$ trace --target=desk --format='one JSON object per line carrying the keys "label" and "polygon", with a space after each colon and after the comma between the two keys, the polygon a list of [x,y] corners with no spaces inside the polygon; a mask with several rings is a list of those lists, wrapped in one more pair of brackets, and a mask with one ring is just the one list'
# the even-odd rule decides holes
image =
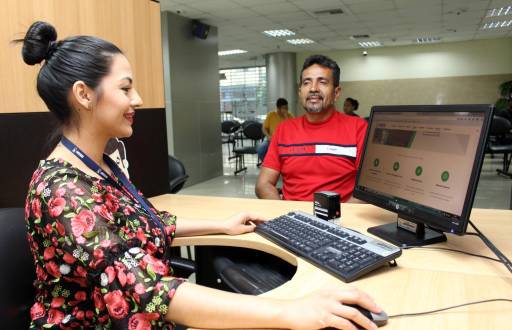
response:
{"label": "desk", "polygon": [[[394,268],[385,267],[373,272],[354,282],[346,284],[332,276],[254,233],[237,236],[216,235],[175,239],[177,245],[220,245],[252,248],[273,254],[298,267],[296,273],[289,282],[263,295],[270,297],[289,298],[301,296],[328,283],[355,286],[371,294],[389,315],[424,311],[473,301],[497,298],[512,298],[512,276],[502,264],[488,260],[451,252],[421,249],[404,250],[402,256],[397,259],[398,267]],[[168,210],[179,218],[223,219],[237,212],[252,211],[271,218],[293,210],[312,212],[312,203],[179,195],[163,195],[150,199],[157,209]],[[512,329],[512,302],[494,302],[460,308],[431,315],[393,319],[383,329]],[[472,220],[487,237],[508,256],[512,257],[512,211],[475,209],[472,213]],[[342,224],[365,233],[368,227],[396,220],[395,214],[367,204],[342,204]],[[448,242],[437,245],[495,257],[478,237],[448,235]]]}

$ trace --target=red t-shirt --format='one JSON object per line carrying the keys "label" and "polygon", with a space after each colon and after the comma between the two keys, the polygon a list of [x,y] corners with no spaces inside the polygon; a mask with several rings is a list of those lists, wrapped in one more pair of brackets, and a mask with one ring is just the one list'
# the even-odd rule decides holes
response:
{"label": "red t-shirt", "polygon": [[360,161],[361,152],[367,127],[366,121],[358,117],[349,116],[334,110],[332,115],[325,121],[321,123],[311,123],[303,116],[282,122],[278,127],[273,137],[264,161],[263,166],[279,171],[283,178],[283,191],[284,199],[292,200],[313,201],[313,192],[324,191],[333,191],[340,194],[341,201],[345,202],[351,197],[354,188],[357,169]]}

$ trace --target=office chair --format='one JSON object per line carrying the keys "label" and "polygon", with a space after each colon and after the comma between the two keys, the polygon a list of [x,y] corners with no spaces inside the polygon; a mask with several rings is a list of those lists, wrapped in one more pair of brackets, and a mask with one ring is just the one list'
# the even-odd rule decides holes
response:
{"label": "office chair", "polygon": [[30,321],[30,308],[34,302],[35,290],[33,283],[35,279],[35,270],[34,263],[27,238],[27,232],[24,217],[24,208],[4,208],[0,210],[0,282],[0,323],[4,329],[28,329]]}
{"label": "office chair", "polygon": [[232,159],[231,153],[234,148],[235,148],[236,138],[237,131],[240,129],[241,125],[240,123],[234,120],[226,120],[221,122],[222,144],[230,144],[231,148],[228,147],[228,159]]}
{"label": "office chair", "polygon": [[502,169],[498,169],[496,170],[498,174],[501,174],[512,178],[512,172],[509,172],[509,169],[512,158],[512,133],[511,135],[512,126],[509,120],[505,118],[498,116],[494,115],[491,124],[488,141],[487,147],[486,151],[492,155],[497,154],[503,154],[503,158]]}
{"label": "office chair", "polygon": [[[258,122],[254,121],[247,121],[242,124],[243,132],[244,136],[253,141],[251,146],[236,148],[233,150],[235,154],[236,158],[235,175],[243,171],[247,170],[245,163],[244,155],[249,154],[257,154],[256,143],[263,140],[264,136],[262,129],[262,124]],[[257,167],[261,164],[258,162]]]}
{"label": "office chair", "polygon": [[180,191],[183,187],[185,183],[189,176],[186,173],[185,167],[184,167],[183,163],[176,158],[168,154],[169,181],[170,193],[174,194]]}

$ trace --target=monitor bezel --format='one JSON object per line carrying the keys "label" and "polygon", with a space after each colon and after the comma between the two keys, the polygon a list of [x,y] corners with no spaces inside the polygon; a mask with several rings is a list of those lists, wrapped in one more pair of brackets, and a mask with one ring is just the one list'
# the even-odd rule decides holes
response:
{"label": "monitor bezel", "polygon": [[[466,231],[476,191],[484,156],[485,149],[493,113],[494,106],[487,104],[477,104],[467,105],[457,104],[455,105],[403,105],[373,106],[369,118],[369,124],[366,132],[363,150],[359,164],[354,191],[354,197],[377,206],[398,214],[399,217],[418,223],[423,223],[434,229],[459,235],[463,235]],[[460,216],[456,217],[457,222],[451,221],[455,219],[444,216],[432,214],[414,207],[414,215],[406,205],[401,205],[399,200],[390,200],[388,196],[363,190],[359,182],[362,167],[366,153],[366,147],[369,138],[371,125],[373,121],[373,117],[375,113],[384,113],[387,112],[478,112],[484,114],[481,136],[479,140],[475,156],[476,161],[474,162],[463,208]]]}

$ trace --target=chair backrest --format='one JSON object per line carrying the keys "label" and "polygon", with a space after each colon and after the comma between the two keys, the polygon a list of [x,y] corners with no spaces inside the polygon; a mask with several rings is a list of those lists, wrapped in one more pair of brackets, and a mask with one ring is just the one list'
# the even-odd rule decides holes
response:
{"label": "chair backrest", "polygon": [[243,132],[246,137],[252,140],[259,141],[257,140],[261,140],[265,137],[264,136],[262,129],[262,124],[258,122],[254,121],[252,121],[248,123],[244,123],[243,128]]}
{"label": "chair backrest", "polygon": [[30,321],[30,317],[29,311],[34,301],[35,293],[35,289],[32,284],[35,279],[35,270],[34,263],[27,238],[27,232],[24,217],[24,209],[20,208],[4,208],[0,210],[0,320],[0,324],[2,324],[2,328],[11,329],[27,329]]}
{"label": "chair backrest", "polygon": [[231,134],[235,132],[240,128],[241,124],[238,122],[234,120],[226,120],[221,123],[221,132],[227,134]]}
{"label": "chair backrest", "polygon": [[169,177],[170,193],[176,193],[183,188],[184,185],[189,176],[186,173],[185,167],[184,167],[183,163],[173,156],[169,155],[168,157]]}
{"label": "chair backrest", "polygon": [[489,135],[494,136],[500,136],[505,135],[511,132],[512,125],[511,124],[509,120],[503,117],[498,116],[494,115],[491,124]]}

